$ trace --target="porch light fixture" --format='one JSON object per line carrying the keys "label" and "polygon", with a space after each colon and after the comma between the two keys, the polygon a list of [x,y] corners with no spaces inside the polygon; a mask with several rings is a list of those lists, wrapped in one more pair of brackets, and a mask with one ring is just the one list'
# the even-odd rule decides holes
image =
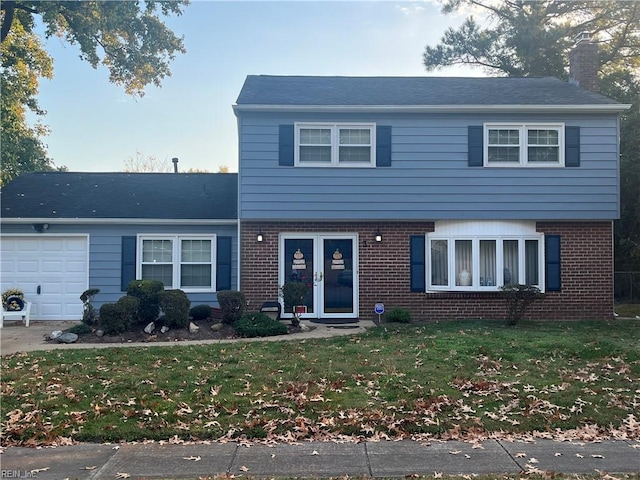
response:
{"label": "porch light fixture", "polygon": [[264,240],[264,235],[261,230],[260,230],[256,238],[258,243],[259,242],[263,242]]}
{"label": "porch light fixture", "polygon": [[380,230],[378,229],[375,234],[375,241],[377,242],[381,242],[382,240],[382,236]]}

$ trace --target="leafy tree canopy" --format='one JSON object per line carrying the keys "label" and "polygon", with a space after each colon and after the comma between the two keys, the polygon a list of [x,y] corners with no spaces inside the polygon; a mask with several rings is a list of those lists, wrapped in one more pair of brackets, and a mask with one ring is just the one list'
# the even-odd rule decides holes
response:
{"label": "leafy tree canopy", "polygon": [[32,126],[26,121],[27,110],[41,116],[45,114],[37,102],[39,78],[53,78],[53,59],[49,56],[35,30],[37,18],[43,24],[45,38],[55,36],[79,47],[80,57],[95,68],[101,65],[108,69],[110,82],[123,87],[128,94],[142,96],[147,85],[160,85],[162,80],[171,74],[169,66],[176,54],[185,52],[183,39],[176,36],[161,19],[170,15],[181,15],[189,0],[157,1],[46,1],[21,0],[0,2],[1,25],[0,30],[2,64],[0,68],[2,104],[2,184],[23,172],[54,168],[53,163],[46,155],[46,146],[41,139],[47,129],[39,124]]}
{"label": "leafy tree canopy", "polygon": [[616,242],[615,261],[617,270],[640,270],[640,31],[640,1],[629,0],[444,0],[442,12],[447,14],[468,9],[486,13],[486,22],[481,25],[470,15],[458,29],[448,28],[438,45],[425,47],[423,62],[428,71],[452,65],[467,65],[481,67],[490,74],[520,77],[525,76],[552,76],[565,79],[569,76],[568,55],[578,34],[588,32],[598,44],[600,60],[600,93],[633,107],[621,115],[620,167],[621,171],[621,219],[615,223]]}

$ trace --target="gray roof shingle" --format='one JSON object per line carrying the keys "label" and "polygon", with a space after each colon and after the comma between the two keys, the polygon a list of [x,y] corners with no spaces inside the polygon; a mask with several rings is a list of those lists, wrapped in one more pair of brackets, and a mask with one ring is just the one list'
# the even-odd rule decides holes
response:
{"label": "gray roof shingle", "polygon": [[75,219],[210,219],[232,220],[237,218],[237,174],[175,173],[86,173],[64,172],[34,172],[21,175],[0,189],[2,219],[32,218]]}
{"label": "gray roof shingle", "polygon": [[486,78],[436,77],[342,77],[249,75],[246,80],[237,100],[237,105],[271,105],[366,106],[436,106],[491,105],[608,105],[618,103],[604,96],[587,91],[567,82],[552,77],[536,78],[492,77]]}

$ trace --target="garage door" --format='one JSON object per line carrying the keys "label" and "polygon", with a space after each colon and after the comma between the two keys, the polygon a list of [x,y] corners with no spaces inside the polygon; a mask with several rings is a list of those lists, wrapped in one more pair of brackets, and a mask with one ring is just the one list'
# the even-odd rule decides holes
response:
{"label": "garage door", "polygon": [[79,297],[88,287],[88,236],[39,236],[2,236],[1,245],[1,291],[14,287],[20,288],[25,294],[25,299],[32,302],[31,320],[78,320],[82,318],[82,303]]}

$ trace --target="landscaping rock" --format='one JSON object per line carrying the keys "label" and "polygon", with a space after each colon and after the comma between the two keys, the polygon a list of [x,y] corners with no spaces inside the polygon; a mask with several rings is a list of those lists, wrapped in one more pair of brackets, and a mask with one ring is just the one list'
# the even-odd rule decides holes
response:
{"label": "landscaping rock", "polygon": [[104,330],[98,329],[95,333],[97,337],[103,337],[104,335]]}
{"label": "landscaping rock", "polygon": [[163,334],[169,331],[169,327],[165,325],[166,326],[162,326],[160,331],[161,331],[162,335]]}
{"label": "landscaping rock", "polygon": [[152,334],[155,329],[155,323],[153,322],[151,322],[144,328],[144,332],[148,334]]}
{"label": "landscaping rock", "polygon": [[61,343],[73,343],[77,341],[78,339],[78,335],[73,333],[67,332],[66,332],[61,334],[61,335],[57,337],[57,341]]}
{"label": "landscaping rock", "polygon": [[63,332],[59,330],[57,331],[53,331],[49,336],[50,339],[56,339],[62,335],[63,333]]}
{"label": "landscaping rock", "polygon": [[223,326],[223,325],[220,321],[219,323],[215,323],[211,325],[211,329],[214,331],[218,331],[222,330]]}
{"label": "landscaping rock", "polygon": [[302,332],[307,332],[311,330],[309,326],[304,323],[301,322],[300,324],[300,328]]}
{"label": "landscaping rock", "polygon": [[198,332],[200,327],[198,326],[192,322],[190,322],[189,325],[189,332],[193,334]]}

